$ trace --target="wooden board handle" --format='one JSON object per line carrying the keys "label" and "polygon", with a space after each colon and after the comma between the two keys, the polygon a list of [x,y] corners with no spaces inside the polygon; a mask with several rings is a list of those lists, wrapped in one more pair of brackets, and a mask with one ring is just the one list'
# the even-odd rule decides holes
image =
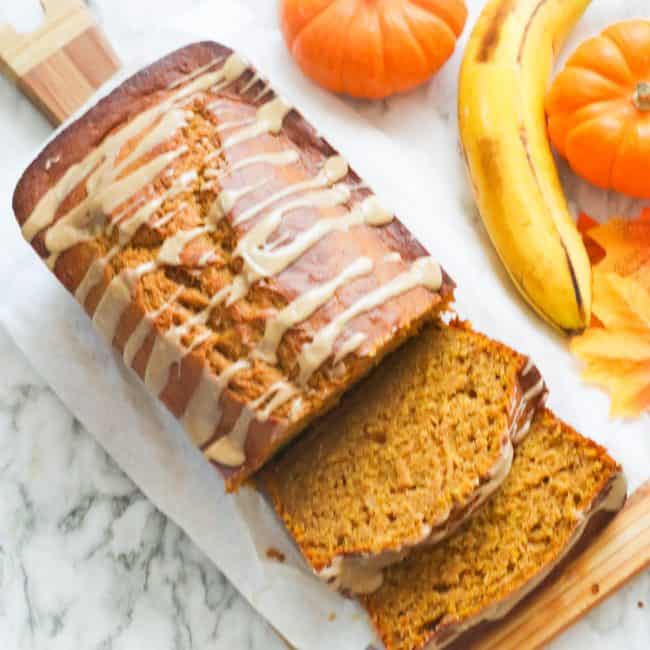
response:
{"label": "wooden board handle", "polygon": [[621,587],[634,576],[650,567],[650,480],[634,492],[623,509],[585,551],[566,567],[557,579],[536,593],[532,599],[484,636],[472,646],[472,650],[534,650],[544,647],[558,635]]}
{"label": "wooden board handle", "polygon": [[9,24],[0,25],[0,67],[38,107],[54,125],[60,124],[84,103],[101,84],[113,75],[120,66],[118,58],[102,32],[97,26],[93,16],[82,0],[40,0],[44,13],[44,23],[34,32],[27,34],[18,34]]}

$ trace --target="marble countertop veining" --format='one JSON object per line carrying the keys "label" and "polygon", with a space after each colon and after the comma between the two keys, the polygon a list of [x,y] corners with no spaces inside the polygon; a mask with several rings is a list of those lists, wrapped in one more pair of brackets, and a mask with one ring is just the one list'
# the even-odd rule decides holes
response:
{"label": "marble countertop veining", "polygon": [[[32,369],[16,346],[0,327],[0,359],[4,360],[0,383],[0,650],[128,650],[144,648],[163,650],[215,649],[220,650],[282,650],[285,645],[176,525],[160,514],[86,431]],[[640,650],[649,633],[650,575],[634,582],[557,642],[557,650],[583,650],[600,647]],[[165,19],[198,3],[202,0],[93,0],[89,2],[119,51],[122,35],[151,25],[151,14]],[[0,78],[0,139],[5,150],[27,156],[51,132],[48,125],[10,84]],[[422,148],[420,129],[404,131],[403,124],[418,125],[417,111],[429,109],[398,98],[379,103],[354,102],[355,108],[378,127],[399,138],[404,145]],[[7,212],[16,166],[16,157],[0,155],[0,197]],[[246,0],[260,25],[271,25],[275,19],[274,0]],[[430,155],[457,144],[453,128],[431,132]],[[446,92],[449,72],[445,70],[428,86],[416,91],[424,98]],[[440,121],[453,125],[455,116],[441,113]],[[0,19],[7,11],[9,0],[0,0]],[[404,110],[411,111],[404,121]]]}
{"label": "marble countertop veining", "polygon": [[0,380],[0,647],[4,650],[136,649],[177,650],[208,648],[227,650],[282,650],[285,646],[240,597],[221,574],[176,525],[161,515],[81,426],[29,366],[6,334],[0,330],[0,354],[4,371]]}

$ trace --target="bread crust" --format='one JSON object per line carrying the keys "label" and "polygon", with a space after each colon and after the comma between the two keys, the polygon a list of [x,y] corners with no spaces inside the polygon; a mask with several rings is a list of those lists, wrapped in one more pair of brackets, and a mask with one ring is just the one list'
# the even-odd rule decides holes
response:
{"label": "bread crust", "polygon": [[[13,207],[18,223],[23,226],[46,193],[59,182],[70,167],[80,162],[110,135],[147,109],[162,101],[169,93],[169,87],[218,58],[230,55],[233,51],[217,43],[201,42],[177,50],[131,77],[58,135],[38,156],[23,174],[14,192]],[[436,292],[418,286],[357,318],[357,326],[368,335],[368,341],[358,352],[344,359],[344,373],[338,378],[328,378],[326,389],[312,389],[308,412],[294,420],[273,415],[264,421],[253,420],[246,441],[246,462],[238,467],[217,466],[224,477],[229,490],[235,489],[310,421],[334,406],[341,394],[374,366],[385,355],[417,331],[421,325],[443,309],[452,297],[454,284],[444,270],[442,287]],[[288,270],[298,267],[298,272],[280,274],[270,279],[268,290],[280,301],[289,301],[331,274],[353,254],[362,252],[374,259],[390,252],[398,252],[405,264],[426,255],[425,249],[396,218],[381,228],[366,228],[352,238],[337,235],[319,242]],[[206,350],[198,349],[183,356],[159,397],[177,418],[183,414],[206,369],[211,367]],[[290,110],[277,137],[299,150],[303,167],[313,172],[335,151],[296,110]],[[59,280],[74,294],[92,264],[100,257],[101,251],[91,244],[80,243],[60,255],[53,269]],[[226,434],[243,411],[244,405],[259,394],[259,386],[265,377],[253,373],[225,391],[221,397],[223,416],[213,439]],[[121,318],[112,342],[122,352],[128,338],[147,313],[146,301],[139,288]],[[164,330],[158,322],[133,359],[133,368],[143,379],[155,340]],[[252,79],[255,70],[251,71],[227,90],[227,96],[245,106],[259,107],[262,103],[243,93],[244,83]],[[113,275],[108,269],[101,283],[88,294],[83,307],[92,316]],[[361,281],[346,289],[346,304],[361,296],[382,278],[374,271],[365,286]],[[49,254],[44,239],[48,228],[44,228],[31,239],[32,246],[43,259]],[[84,195],[74,192],[59,207],[54,223]],[[319,312],[320,322],[328,322],[342,307],[328,303]],[[360,178],[350,169],[346,180],[360,184]],[[304,340],[309,323],[296,327]]]}

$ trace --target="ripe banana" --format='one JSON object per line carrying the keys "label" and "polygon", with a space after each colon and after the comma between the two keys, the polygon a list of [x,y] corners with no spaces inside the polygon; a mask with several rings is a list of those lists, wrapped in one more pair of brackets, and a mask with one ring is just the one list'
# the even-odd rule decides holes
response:
{"label": "ripe banana", "polygon": [[544,108],[544,99],[555,56],[568,34],[591,0],[490,0],[478,20],[467,46],[461,71],[459,94],[459,125],[466,160],[478,207],[493,243],[516,286],[542,317],[565,332],[575,333],[589,324],[591,305],[591,271],[585,248],[569,212],[548,141]]}

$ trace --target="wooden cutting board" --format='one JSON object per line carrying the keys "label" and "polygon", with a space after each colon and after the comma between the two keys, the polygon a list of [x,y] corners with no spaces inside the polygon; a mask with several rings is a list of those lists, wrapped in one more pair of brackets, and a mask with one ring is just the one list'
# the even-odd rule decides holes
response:
{"label": "wooden cutting board", "polygon": [[44,21],[36,31],[28,34],[18,34],[9,24],[0,24],[0,67],[24,92],[55,126],[61,123],[84,103],[92,93],[116,72],[120,66],[119,60],[83,0],[40,0],[44,13]]}

